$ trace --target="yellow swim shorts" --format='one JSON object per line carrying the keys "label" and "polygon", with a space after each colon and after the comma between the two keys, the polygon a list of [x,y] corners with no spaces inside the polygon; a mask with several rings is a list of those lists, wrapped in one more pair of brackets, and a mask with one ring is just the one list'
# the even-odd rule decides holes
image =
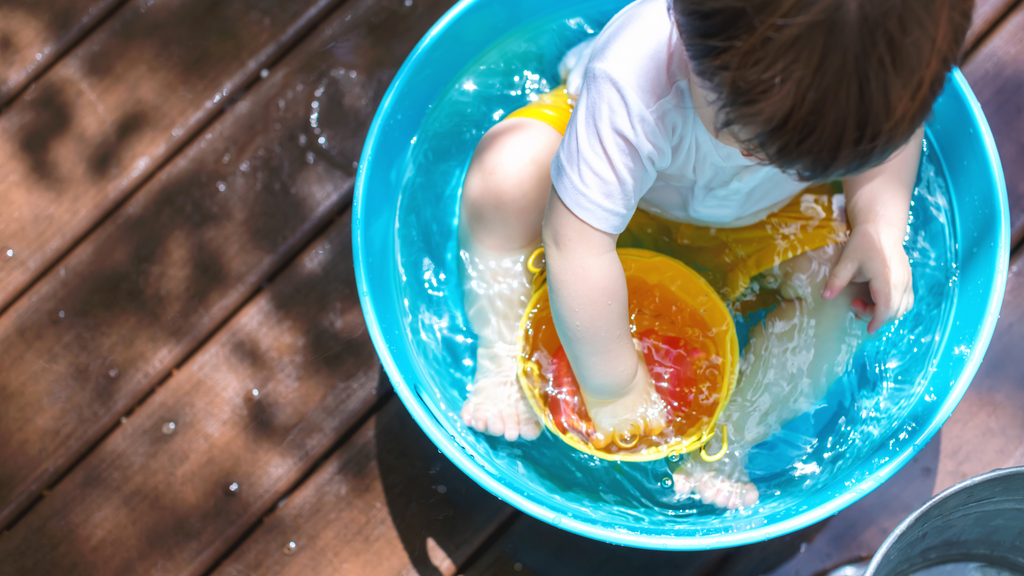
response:
{"label": "yellow swim shorts", "polygon": [[[750,284],[753,277],[801,254],[831,245],[845,242],[848,236],[844,204],[841,200],[841,187],[836,183],[807,187],[782,208],[756,223],[738,228],[712,228],[672,221],[638,209],[617,242],[619,248],[642,248],[659,252],[675,258],[689,265],[697,271],[727,299],[736,300]],[[560,86],[505,118],[532,118],[548,124],[564,135],[575,104],[564,86]]]}
{"label": "yellow swim shorts", "polygon": [[518,118],[532,118],[546,123],[564,135],[572,112],[574,108],[575,102],[569,95],[565,85],[561,85],[547,93],[539,95],[538,100],[532,102],[508,115],[505,119]]}

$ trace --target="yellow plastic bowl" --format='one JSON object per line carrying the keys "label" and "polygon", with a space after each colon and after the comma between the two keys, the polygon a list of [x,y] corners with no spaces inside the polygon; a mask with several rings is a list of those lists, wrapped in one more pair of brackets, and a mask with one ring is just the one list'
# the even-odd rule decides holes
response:
{"label": "yellow plastic bowl", "polygon": [[[678,260],[652,251],[637,249],[619,249],[618,253],[625,272],[629,294],[631,326],[634,336],[652,329],[662,335],[680,337],[692,342],[697,336],[702,350],[714,365],[711,377],[703,380],[699,396],[705,399],[700,408],[681,416],[676,414],[661,434],[641,438],[631,447],[623,447],[614,442],[601,450],[578,434],[560,431],[549,408],[548,397],[552,382],[550,358],[560,346],[551,315],[544,269],[536,264],[544,252],[540,249],[529,258],[528,266],[534,274],[534,292],[520,325],[517,341],[519,353],[518,378],[532,407],[550,431],[574,448],[603,459],[642,462],[690,452],[705,446],[715,434],[717,418],[728,401],[736,379],[739,354],[735,325],[730,311],[715,291],[700,275]],[[710,456],[702,449],[700,454],[707,460],[715,460],[724,454],[728,439],[723,430],[723,447],[717,455]]]}

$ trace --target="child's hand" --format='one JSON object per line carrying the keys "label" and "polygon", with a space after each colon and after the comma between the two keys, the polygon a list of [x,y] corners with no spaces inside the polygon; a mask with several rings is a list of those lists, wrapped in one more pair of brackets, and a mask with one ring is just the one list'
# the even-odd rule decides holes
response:
{"label": "child's hand", "polygon": [[859,318],[869,320],[868,333],[872,334],[890,322],[899,318],[913,307],[914,301],[911,271],[908,258],[903,247],[905,228],[879,223],[868,222],[854,228],[838,262],[834,267],[822,295],[826,299],[833,299],[851,282],[868,282],[872,303],[855,298],[853,306]]}

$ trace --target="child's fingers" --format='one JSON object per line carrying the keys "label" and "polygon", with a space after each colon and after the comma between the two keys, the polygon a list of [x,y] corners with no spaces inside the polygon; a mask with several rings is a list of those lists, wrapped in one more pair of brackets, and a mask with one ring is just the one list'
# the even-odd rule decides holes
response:
{"label": "child's fingers", "polygon": [[869,284],[870,293],[874,302],[874,313],[871,321],[868,326],[868,333],[873,334],[888,323],[892,318],[895,310],[894,295],[888,286],[876,287],[876,281],[872,280]]}
{"label": "child's fingers", "polygon": [[865,323],[870,322],[874,314],[874,307],[872,304],[868,303],[861,299],[857,298],[850,303],[854,310],[856,318]]}
{"label": "child's fingers", "polygon": [[899,319],[911,309],[913,305],[913,295],[912,290],[906,290],[902,296],[900,305],[895,316],[895,319]]}
{"label": "child's fingers", "polygon": [[855,260],[848,255],[848,251],[844,250],[839,260],[833,268],[822,294],[822,297],[827,300],[836,297],[852,280],[857,270],[858,266]]}

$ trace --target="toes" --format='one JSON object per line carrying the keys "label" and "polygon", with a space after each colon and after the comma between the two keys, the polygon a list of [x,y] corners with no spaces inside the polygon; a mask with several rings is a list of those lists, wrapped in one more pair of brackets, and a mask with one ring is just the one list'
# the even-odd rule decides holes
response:
{"label": "toes", "polygon": [[749,482],[734,482],[720,478],[712,474],[708,474],[696,482],[700,497],[703,503],[712,504],[720,508],[735,509],[752,506],[759,500],[759,493],[755,485]]}
{"label": "toes", "polygon": [[488,415],[487,421],[485,429],[486,433],[495,436],[502,436],[505,432],[505,425],[504,420],[500,413],[495,415],[492,410],[492,413]]}
{"label": "toes", "polygon": [[680,496],[690,496],[696,487],[696,483],[692,481],[690,477],[682,474],[673,474],[673,488],[676,494]]}
{"label": "toes", "polygon": [[759,491],[753,483],[747,483],[743,500],[742,507],[750,507],[757,503],[759,499]]}
{"label": "toes", "polygon": [[537,419],[531,412],[529,415],[524,417],[520,412],[519,427],[519,434],[522,439],[527,440],[534,440],[540,436],[542,429],[541,423]]}
{"label": "toes", "polygon": [[704,504],[714,504],[718,497],[718,493],[720,490],[720,483],[716,477],[710,474],[707,474],[698,481],[700,498]]}
{"label": "toes", "polygon": [[727,505],[727,509],[736,509],[742,507],[744,499],[745,489],[743,484],[735,484],[730,487],[730,496]]}
{"label": "toes", "polygon": [[488,429],[488,408],[481,406],[477,406],[473,412],[473,427],[479,432],[486,433]]}
{"label": "toes", "polygon": [[541,426],[537,423],[533,423],[529,425],[520,428],[520,437],[525,440],[531,441],[536,439],[540,436],[541,432]]}
{"label": "toes", "polygon": [[504,425],[504,438],[508,441],[516,441],[520,436],[520,421],[515,407],[511,406],[507,406],[502,409],[502,417]]}
{"label": "toes", "polygon": [[611,443],[612,439],[612,430],[595,429],[590,438],[591,444],[597,449],[603,449]]}
{"label": "toes", "polygon": [[735,489],[735,486],[727,482],[720,482],[713,503],[720,508],[728,508],[731,501],[732,501]]}

